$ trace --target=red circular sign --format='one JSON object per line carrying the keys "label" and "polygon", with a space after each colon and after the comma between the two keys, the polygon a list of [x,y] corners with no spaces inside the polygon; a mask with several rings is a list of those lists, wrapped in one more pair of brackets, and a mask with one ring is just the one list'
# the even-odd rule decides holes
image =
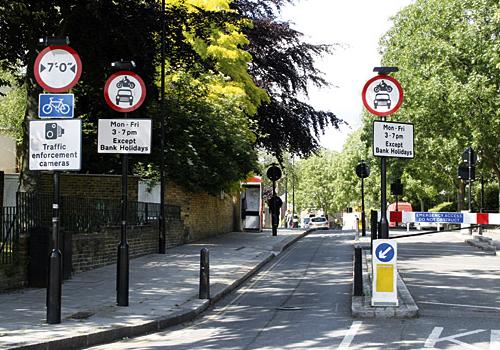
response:
{"label": "red circular sign", "polygon": [[82,63],[78,54],[70,47],[65,44],[60,46],[48,46],[37,55],[34,66],[34,72],[35,78],[39,85],[47,91],[52,92],[65,92],[72,88],[78,81],[82,72]]}
{"label": "red circular sign", "polygon": [[368,80],[364,87],[362,93],[362,97],[363,103],[367,110],[371,113],[378,116],[387,116],[397,111],[403,102],[403,90],[400,83],[395,79],[387,75],[378,75]]}
{"label": "red circular sign", "polygon": [[145,100],[146,94],[146,87],[144,82],[140,76],[133,72],[129,71],[120,71],[110,76],[107,80],[104,89],[104,95],[106,102],[109,106],[111,108],[119,112],[130,112],[139,108]]}

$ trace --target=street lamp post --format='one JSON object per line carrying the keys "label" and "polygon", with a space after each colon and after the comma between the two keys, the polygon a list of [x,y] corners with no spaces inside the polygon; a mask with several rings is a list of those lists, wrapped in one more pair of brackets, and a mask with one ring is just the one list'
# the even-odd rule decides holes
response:
{"label": "street lamp post", "polygon": [[159,254],[166,254],[166,235],[165,212],[165,162],[164,158],[165,138],[165,33],[166,27],[165,4],[165,0],[162,0],[162,19],[161,42],[161,71],[160,94],[161,100],[160,104],[161,120],[161,142],[160,173],[160,206],[159,229]]}

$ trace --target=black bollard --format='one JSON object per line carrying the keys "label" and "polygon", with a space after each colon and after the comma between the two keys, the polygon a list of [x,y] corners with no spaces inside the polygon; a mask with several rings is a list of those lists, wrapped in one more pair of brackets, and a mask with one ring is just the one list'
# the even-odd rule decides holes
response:
{"label": "black bollard", "polygon": [[358,246],[354,248],[354,296],[362,296],[363,294],[363,288],[362,267],[362,248]]}
{"label": "black bollard", "polygon": [[199,299],[210,299],[210,293],[209,270],[209,251],[206,247],[200,250],[200,276],[199,295]]}
{"label": "black bollard", "polygon": [[373,240],[376,240],[377,238],[377,232],[378,224],[377,215],[377,211],[373,210],[371,210],[370,224],[371,228],[371,242],[370,251],[372,250]]}

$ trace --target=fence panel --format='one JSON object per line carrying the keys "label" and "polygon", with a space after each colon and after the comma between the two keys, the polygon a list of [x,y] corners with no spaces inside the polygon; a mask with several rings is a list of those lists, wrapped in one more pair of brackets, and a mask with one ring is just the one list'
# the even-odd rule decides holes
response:
{"label": "fence panel", "polygon": [[1,207],[0,218],[0,264],[9,264],[13,263],[18,256],[19,238],[16,222],[16,207]]}

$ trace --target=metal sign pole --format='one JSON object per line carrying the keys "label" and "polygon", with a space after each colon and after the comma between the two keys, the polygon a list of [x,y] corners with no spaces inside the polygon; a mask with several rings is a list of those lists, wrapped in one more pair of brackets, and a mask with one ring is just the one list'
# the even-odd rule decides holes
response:
{"label": "metal sign pole", "polygon": [[62,284],[62,278],[61,274],[62,270],[62,255],[59,246],[60,246],[59,231],[59,173],[54,170],[53,179],[53,200],[52,235],[52,250],[49,259],[49,269],[47,295],[47,323],[52,324],[57,324],[61,323],[61,306]]}
{"label": "metal sign pole", "polygon": [[277,221],[277,217],[276,213],[277,211],[275,198],[276,196],[276,183],[277,182],[273,181],[273,190],[272,201],[273,205],[271,209],[271,214],[272,232],[272,236],[277,236],[277,227],[278,225]]}
{"label": "metal sign pole", "polygon": [[[128,188],[128,154],[124,153],[122,156],[122,189],[121,212],[121,239],[118,248],[118,255],[117,257],[118,261],[117,268],[118,266],[117,277],[117,306],[128,306],[129,302],[129,246],[127,240],[127,220]],[[129,113],[124,113],[124,119],[127,119]]]}
{"label": "metal sign pole", "polygon": [[361,179],[361,183],[362,201],[362,209],[361,213],[362,227],[362,236],[365,237],[366,235],[366,225],[365,210],[364,191],[364,177],[362,177]]}
{"label": "metal sign pole", "polygon": [[159,229],[159,254],[166,254],[166,240],[165,207],[165,156],[164,152],[165,144],[165,46],[165,18],[166,20],[165,11],[165,0],[162,0],[162,19],[161,42],[161,80],[160,84],[161,96],[160,94],[161,102],[160,106],[161,114],[161,142],[160,185],[160,206]]}
{"label": "metal sign pole", "polygon": [[379,238],[385,239],[389,238],[388,222],[386,210],[387,206],[386,191],[386,157],[381,157],[381,214],[380,227]]}
{"label": "metal sign pole", "polygon": [[[472,193],[472,168],[473,150],[470,146],[468,149],[468,179],[469,185],[468,192],[468,210],[470,214],[472,211],[471,201]],[[472,226],[469,225],[469,234],[472,235]]]}

